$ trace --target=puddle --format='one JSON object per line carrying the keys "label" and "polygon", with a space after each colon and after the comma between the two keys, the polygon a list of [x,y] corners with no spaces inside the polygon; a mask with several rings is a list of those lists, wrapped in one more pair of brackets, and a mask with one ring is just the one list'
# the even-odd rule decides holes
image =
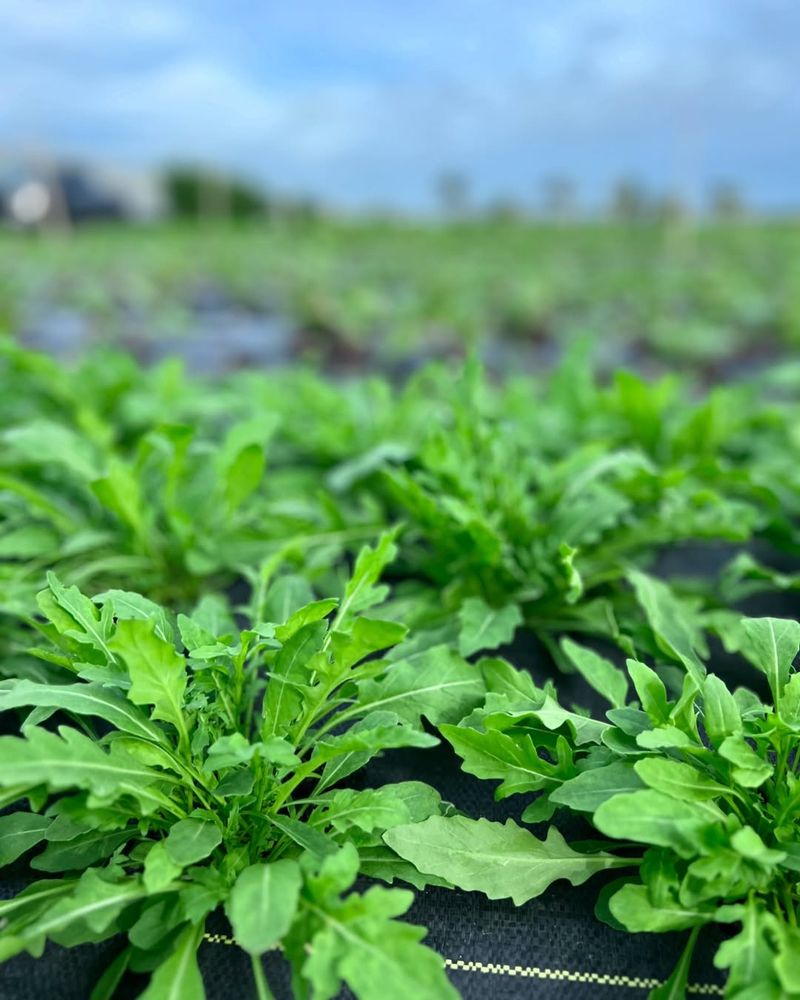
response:
{"label": "puddle", "polygon": [[[41,351],[64,361],[74,361],[100,344],[116,343],[130,352],[143,364],[155,364],[167,357],[178,356],[184,360],[188,370],[200,375],[251,367],[273,367],[291,363],[297,357],[297,339],[293,325],[277,314],[257,313],[220,306],[211,308],[206,304],[200,309],[184,317],[182,322],[160,322],[154,317],[140,311],[121,311],[116,321],[93,319],[78,311],[55,307],[33,309],[23,325],[21,340],[26,347]],[[109,335],[109,327],[116,327],[113,335]],[[162,335],[154,335],[160,328]]]}
{"label": "puddle", "polygon": [[274,367],[288,364],[296,359],[297,338],[293,326],[284,318],[276,315],[244,313],[228,309],[206,309],[196,315],[185,333],[153,339],[142,345],[142,361],[147,364],[156,363],[168,357],[181,356],[190,372],[201,374],[221,373],[249,367]]}
{"label": "puddle", "polygon": [[91,324],[86,316],[79,311],[63,308],[50,308],[35,311],[23,325],[21,340],[24,346],[49,354],[61,360],[74,361],[91,348],[93,339]]}

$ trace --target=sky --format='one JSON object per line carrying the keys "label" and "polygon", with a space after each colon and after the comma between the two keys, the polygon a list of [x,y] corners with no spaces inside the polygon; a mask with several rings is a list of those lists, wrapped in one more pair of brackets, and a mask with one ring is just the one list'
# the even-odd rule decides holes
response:
{"label": "sky", "polygon": [[633,177],[656,193],[673,193],[697,204],[718,180],[737,184],[751,205],[765,210],[800,206],[800,3],[793,0],[378,0],[64,0],[0,0],[0,150],[30,149],[139,167],[187,159],[242,173],[286,194],[306,194],[345,208],[386,207],[416,212],[434,204],[435,178],[448,170],[464,173],[475,205],[503,198],[535,205],[546,176],[573,177],[581,205],[600,206],[619,177]]}

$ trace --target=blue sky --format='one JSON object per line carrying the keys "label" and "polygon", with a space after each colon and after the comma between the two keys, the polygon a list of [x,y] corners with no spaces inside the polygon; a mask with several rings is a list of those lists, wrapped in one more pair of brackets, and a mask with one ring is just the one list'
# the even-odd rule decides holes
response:
{"label": "blue sky", "polygon": [[620,175],[636,176],[653,189],[698,199],[717,178],[739,183],[753,204],[766,208],[800,204],[800,6],[797,0],[492,0],[267,0],[125,0],[0,0],[0,147],[24,145],[138,165],[191,158],[240,170],[286,192],[309,193],[342,205],[424,209],[432,203],[432,178],[451,168],[467,173],[476,203],[504,195],[535,202],[543,176],[562,173],[575,177],[582,202],[598,205]]}

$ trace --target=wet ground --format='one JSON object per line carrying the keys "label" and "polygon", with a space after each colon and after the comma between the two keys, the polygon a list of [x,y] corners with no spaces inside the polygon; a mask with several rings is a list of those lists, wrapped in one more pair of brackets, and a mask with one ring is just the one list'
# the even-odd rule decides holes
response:
{"label": "wet ground", "polygon": [[[369,337],[356,339],[332,328],[301,326],[279,311],[243,305],[211,287],[197,290],[186,302],[150,312],[120,303],[118,310],[97,314],[49,301],[32,303],[24,313],[19,334],[22,342],[68,363],[101,346],[119,346],[149,366],[169,357],[181,357],[191,373],[208,375],[246,368],[273,368],[308,360],[331,375],[380,372],[400,381],[430,360],[463,359],[469,348],[463,336],[444,327],[431,328],[412,345],[400,345],[389,330],[377,330]],[[595,368],[602,377],[620,368],[632,369],[647,377],[658,377],[677,366],[653,344],[619,330],[618,336],[593,336],[593,323],[573,317],[560,326],[545,330],[490,333],[481,339],[477,350],[490,372],[498,375],[543,373],[554,369],[563,355],[565,346],[581,336],[592,339]],[[707,384],[756,375],[780,359],[780,353],[767,336],[721,358],[710,358],[687,365]],[[607,319],[596,328],[608,329]]]}

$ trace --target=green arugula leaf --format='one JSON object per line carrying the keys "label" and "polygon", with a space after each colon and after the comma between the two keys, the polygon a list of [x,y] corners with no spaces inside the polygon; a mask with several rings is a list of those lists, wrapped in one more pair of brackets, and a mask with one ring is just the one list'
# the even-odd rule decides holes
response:
{"label": "green arugula leaf", "polygon": [[389,711],[414,724],[418,724],[423,715],[433,723],[459,721],[480,699],[484,689],[483,681],[478,671],[457,654],[442,646],[437,646],[420,655],[416,660],[395,663],[382,679],[364,681],[358,684],[359,702],[362,711]]}
{"label": "green arugula leaf", "polygon": [[701,909],[684,906],[673,895],[654,903],[647,885],[629,883],[616,891],[609,900],[610,912],[621,926],[634,933],[644,932],[659,933],[684,930],[709,923],[714,917],[713,908]]}
{"label": "green arugula leaf", "polygon": [[632,571],[629,576],[637,598],[645,613],[661,648],[683,665],[698,684],[702,684],[705,668],[696,651],[699,635],[697,627],[688,617],[684,607],[676,599],[669,587],[661,581],[637,571]]}
{"label": "green arugula leaf", "polygon": [[183,699],[187,684],[186,663],[173,647],[155,634],[153,621],[133,620],[120,620],[109,646],[125,663],[132,683],[127,696],[136,705],[153,705],[152,718],[168,722],[175,726],[184,741],[188,742],[188,734],[183,713]]}
{"label": "green arugula leaf", "polygon": [[217,826],[210,822],[194,819],[183,819],[172,825],[164,844],[167,855],[174,864],[184,867],[203,860],[222,842],[222,836]]}
{"label": "green arugula leaf", "polygon": [[258,487],[263,475],[265,466],[265,456],[263,447],[254,442],[243,446],[233,458],[224,474],[225,498],[229,509],[237,510],[243,503]]}
{"label": "green arugula leaf", "polygon": [[75,870],[81,872],[97,861],[107,858],[131,838],[132,830],[113,831],[92,830],[66,842],[51,842],[44,851],[31,860],[31,867],[39,871],[54,872]]}
{"label": "green arugula leaf", "polygon": [[203,934],[203,926],[201,922],[197,926],[188,925],[177,938],[174,950],[168,959],[161,964],[152,975],[149,985],[141,995],[141,1000],[205,1000],[205,991],[201,974],[197,961],[197,954]]}
{"label": "green arugula leaf", "polygon": [[302,877],[298,862],[284,858],[270,864],[261,864],[249,866],[240,873],[231,891],[226,908],[237,942],[252,955],[261,955],[279,942],[289,930],[297,910],[302,882]]}
{"label": "green arugula leaf", "polygon": [[383,532],[375,548],[364,547],[358,555],[353,572],[347,584],[333,624],[333,630],[339,629],[355,614],[363,611],[381,602],[388,592],[388,587],[377,583],[385,567],[395,558],[397,551],[395,541],[399,528]]}
{"label": "green arugula leaf", "polygon": [[517,906],[544,892],[552,882],[563,878],[578,886],[600,871],[629,866],[632,861],[605,853],[582,854],[570,848],[556,828],[549,828],[546,839],[541,841],[509,820],[504,824],[455,816],[451,817],[431,817],[422,823],[394,828],[384,835],[385,842],[402,857],[411,862],[423,873],[439,876],[468,891],[481,891],[491,899],[511,898]]}
{"label": "green arugula leaf", "polygon": [[703,689],[703,722],[707,733],[713,744],[717,747],[728,737],[741,734],[743,730],[743,724],[736,701],[722,680],[714,675],[709,673],[704,682]]}
{"label": "green arugula leaf", "polygon": [[94,940],[96,935],[104,933],[126,907],[143,898],[145,891],[136,878],[118,882],[104,879],[95,869],[89,869],[72,888],[71,892],[55,902],[31,921],[18,928],[12,923],[0,936],[0,960],[5,960],[25,949],[40,955],[45,939],[49,937],[60,942],[68,932],[71,945]]}
{"label": "green arugula leaf", "polygon": [[511,605],[498,609],[492,608],[479,598],[469,598],[463,603],[459,612],[459,619],[461,626],[459,638],[459,652],[465,657],[484,649],[493,649],[511,641],[518,626],[522,624],[523,619],[518,605]]}
{"label": "green arugula leaf", "polygon": [[[794,661],[800,648],[800,623],[789,620],[770,618],[746,619],[742,624],[749,641],[750,650],[749,657],[756,667],[767,676],[776,708],[780,706],[780,700]],[[745,653],[749,653],[746,646]]]}
{"label": "green arugula leaf", "polygon": [[104,606],[110,602],[115,618],[120,619],[153,620],[155,633],[158,637],[171,644],[174,638],[173,629],[166,613],[159,605],[135,592],[111,589],[94,596],[93,602]]}
{"label": "green arugula leaf", "polygon": [[647,757],[635,763],[634,768],[636,773],[648,787],[679,800],[706,801],[728,794],[730,790],[691,765],[672,760]]}
{"label": "green arugula leaf", "polygon": [[713,961],[717,967],[729,970],[727,988],[734,996],[743,995],[755,989],[764,997],[781,996],[782,988],[774,966],[775,954],[772,944],[772,933],[775,919],[752,896],[747,902],[735,908],[735,916],[743,923],[740,932],[722,943]]}
{"label": "green arugula leaf", "polygon": [[[432,1000],[455,1000],[457,994],[447,980],[442,959],[420,943],[425,930],[392,918],[405,914],[413,899],[411,892],[374,886],[362,895],[353,893],[342,899],[335,897],[353,881],[359,858],[351,844],[337,854],[326,859],[318,875],[309,880],[303,904],[305,919],[297,923],[287,939],[286,952],[295,969],[320,995],[334,996],[344,981],[361,1000],[417,996]],[[303,943],[311,935],[308,949]]]}
{"label": "green arugula leaf", "polygon": [[93,603],[74,586],[64,587],[53,572],[48,572],[47,577],[49,593],[45,592],[50,599],[44,611],[53,607],[52,601],[63,612],[58,620],[52,619],[60,631],[80,642],[88,644],[105,654],[113,664],[114,660],[109,643],[112,625],[110,611],[101,615]]}
{"label": "green arugula leaf", "polygon": [[398,796],[396,786],[387,786],[381,789],[369,789],[358,791],[343,788],[318,799],[319,804],[308,821],[314,826],[329,825],[340,834],[354,827],[367,833],[377,829],[384,830],[410,821],[411,817],[408,807],[402,798]]}
{"label": "green arugula leaf", "polygon": [[164,739],[161,730],[151,722],[126,699],[101,684],[75,684],[45,685],[22,679],[5,682],[0,686],[0,710],[21,707],[40,707],[63,710],[79,715],[87,715],[101,718],[123,732],[154,742],[160,742]]}
{"label": "green arugula leaf", "polygon": [[440,725],[440,730],[462,760],[464,770],[481,778],[502,779],[501,785],[497,788],[496,797],[501,799],[513,794],[557,788],[576,773],[570,757],[566,761],[553,764],[539,755],[530,736],[513,737],[497,731],[480,732],[470,728],[447,725]]}
{"label": "green arugula leaf", "polygon": [[643,788],[638,771],[632,764],[626,761],[616,761],[607,765],[588,769],[571,777],[550,793],[549,798],[552,803],[570,808],[580,812],[594,812],[602,803],[616,795]]}
{"label": "green arugula leaf", "polygon": [[594,814],[593,821],[600,831],[608,836],[623,839],[634,839],[644,843],[669,847],[682,857],[690,857],[697,853],[704,853],[716,826],[723,821],[724,816],[714,804],[709,802],[681,801],[651,788],[615,796],[601,804]]}
{"label": "green arugula leaf", "polygon": [[609,701],[614,709],[625,706],[628,690],[628,683],[624,673],[610,662],[593,651],[576,643],[569,639],[562,639],[561,649],[591,687]]}
{"label": "green arugula leaf", "polygon": [[33,813],[17,812],[0,816],[0,865],[7,865],[14,861],[45,838],[45,833],[51,822],[48,818]]}
{"label": "green arugula leaf", "polygon": [[123,795],[130,795],[137,799],[142,809],[150,811],[163,801],[156,791],[148,786],[163,782],[164,776],[140,763],[113,745],[107,753],[97,743],[73,729],[62,727],[58,735],[30,726],[24,739],[10,736],[0,737],[0,786],[15,785],[21,781],[34,785],[42,784],[53,790],[61,790],[75,787],[87,789],[102,798],[113,799]]}

